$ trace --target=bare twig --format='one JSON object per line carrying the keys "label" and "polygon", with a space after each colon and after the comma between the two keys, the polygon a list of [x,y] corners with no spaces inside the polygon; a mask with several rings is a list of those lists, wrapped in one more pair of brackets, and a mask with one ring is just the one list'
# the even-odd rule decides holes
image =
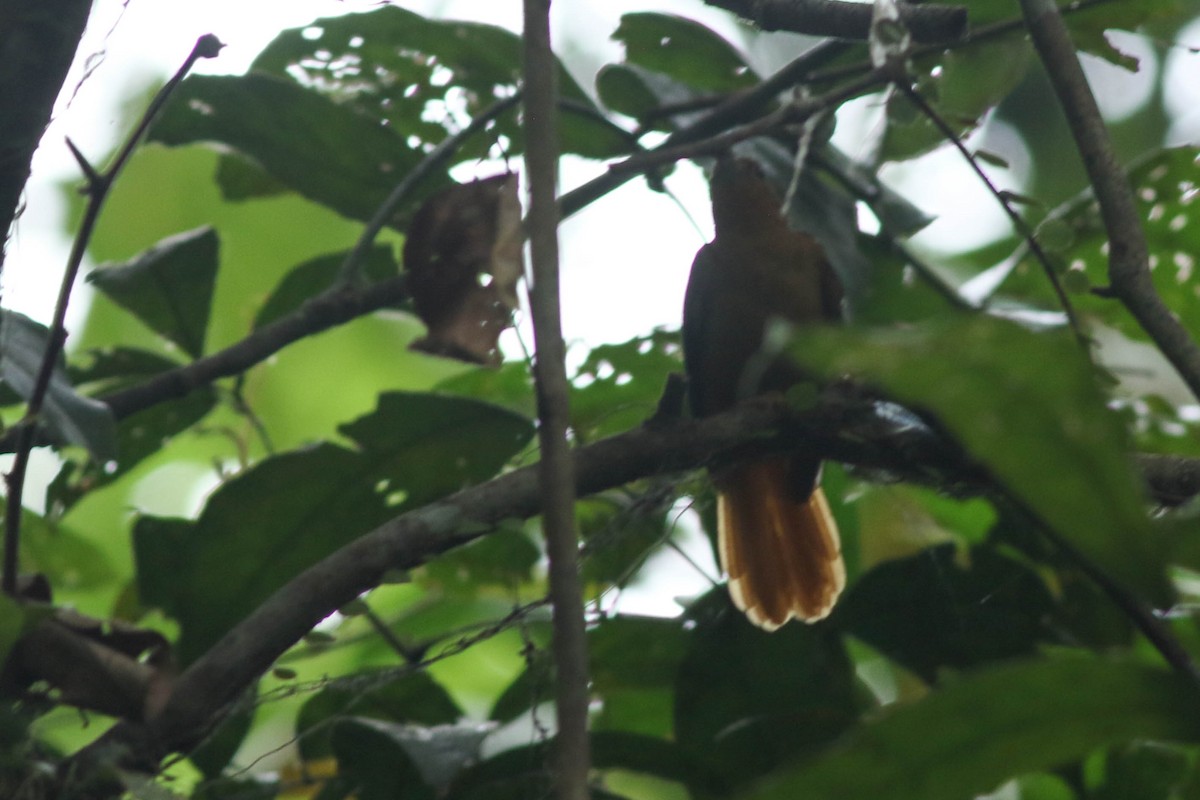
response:
{"label": "bare twig", "polygon": [[[729,10],[754,23],[764,31],[782,30],[817,36],[829,36],[845,39],[864,40],[868,38],[872,15],[872,5],[838,0],[705,0],[708,4]],[[960,40],[967,32],[967,9],[963,6],[937,6],[917,7],[904,4],[900,6],[900,20],[917,41],[947,43]]]}
{"label": "bare twig", "polygon": [[661,165],[685,159],[717,154],[744,140],[777,131],[784,126],[803,123],[820,113],[887,82],[891,75],[891,69],[882,69],[870,73],[822,95],[798,100],[744,125],[726,130],[716,135],[671,146],[669,141],[661,147],[635,155],[609,166],[610,173],[642,173]]}
{"label": "bare twig", "polygon": [[1034,232],[1022,216],[1016,212],[1007,196],[999,190],[986,174],[975,157],[970,153],[951,127],[912,85],[906,81],[896,83],[906,96],[938,129],[941,133],[960,153],[995,199],[1023,239],[1042,268],[1067,318],[1068,323],[1076,339],[1085,352],[1090,352],[1090,341],[1081,326],[1072,304],[1057,273],[1037,239]]}
{"label": "bare twig", "polygon": [[556,189],[558,156],[556,62],[551,46],[549,20],[550,0],[524,0],[524,128],[526,136],[526,169],[530,201],[526,222],[532,265],[530,295],[535,342],[535,375],[538,405],[540,454],[539,473],[543,523],[549,564],[549,590],[553,611],[553,649],[558,678],[556,685],[557,728],[554,777],[557,800],[588,800],[588,777],[591,761],[588,731],[589,673],[575,515],[574,467],[567,435],[570,410],[560,312]]}
{"label": "bare twig", "polygon": [[3,573],[0,588],[10,594],[14,593],[16,585],[21,504],[26,471],[33,443],[37,419],[41,411],[54,369],[66,339],[65,320],[70,296],[85,253],[101,210],[113,183],[129,159],[148,128],[173,91],[199,59],[216,57],[223,45],[214,35],[207,34],[199,38],[183,64],[154,97],[135,128],[126,139],[110,166],[102,172],[95,170],[72,143],[68,142],[69,148],[80,164],[88,180],[86,190],[88,201],[82,221],[75,237],[61,285],[49,331],[47,344],[23,419],[18,424],[17,441],[12,469],[4,476],[7,487]]}
{"label": "bare twig", "polygon": [[1053,0],[1021,0],[1021,6],[1035,47],[1045,66],[1045,71],[1061,103],[1096,197],[1108,236],[1109,278],[1112,290],[1175,368],[1196,397],[1200,399],[1200,348],[1156,292],[1150,275],[1147,243],[1127,175],[1116,157],[1107,129],[1083,72],[1065,24]]}

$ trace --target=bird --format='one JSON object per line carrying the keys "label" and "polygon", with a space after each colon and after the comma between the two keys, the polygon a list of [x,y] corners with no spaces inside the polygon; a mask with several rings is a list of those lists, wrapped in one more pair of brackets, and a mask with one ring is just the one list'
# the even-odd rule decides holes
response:
{"label": "bird", "polygon": [[[764,335],[772,318],[801,326],[841,320],[842,288],[819,243],[810,235],[790,227],[781,210],[779,197],[755,160],[724,155],[718,159],[709,182],[716,236],[696,254],[685,291],[682,334],[689,403],[694,416],[703,417],[726,411],[750,396],[785,390],[803,378],[792,362],[764,351]],[[709,468],[717,496],[718,551],[732,601],[754,625],[772,632],[793,618],[812,623],[829,615],[846,582],[838,529],[819,481],[821,460],[813,454],[793,452],[733,462]]]}

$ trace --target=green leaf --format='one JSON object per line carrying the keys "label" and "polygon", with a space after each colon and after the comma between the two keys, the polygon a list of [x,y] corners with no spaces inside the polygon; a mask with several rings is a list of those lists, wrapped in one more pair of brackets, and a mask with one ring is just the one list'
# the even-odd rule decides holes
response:
{"label": "green leaf", "polygon": [[150,328],[177,345],[194,358],[202,356],[218,264],[219,241],[214,228],[205,227],[166,239],[124,264],[102,266],[88,275],[88,281],[114,302],[129,311]]}
{"label": "green leaf", "polygon": [[[109,407],[98,401],[79,395],[72,387],[60,361],[52,372],[41,413],[42,419],[55,437],[67,443],[84,446],[95,461],[106,463],[116,458],[118,450],[115,423]],[[0,376],[6,385],[26,400],[32,395],[48,342],[48,328],[23,315],[9,310],[0,310]]]}
{"label": "green leaf", "polygon": [[[1032,62],[1032,51],[1026,36],[1015,34],[978,43],[968,48],[958,48],[917,61],[918,75],[917,90],[960,138],[978,126],[988,111],[1000,103],[1020,84]],[[906,160],[926,153],[945,143],[944,136],[932,121],[913,107],[911,101],[901,92],[890,95],[888,102],[888,124],[885,132],[882,155],[885,160]]]}
{"label": "green leaf", "polygon": [[416,393],[393,392],[380,395],[376,411],[339,427],[339,432],[357,443],[369,459],[373,471],[382,476],[387,485],[377,485],[376,491],[387,499],[399,491],[405,493],[403,508],[414,508],[492,476],[530,441],[534,432],[532,422],[526,417],[485,402],[452,396]]}
{"label": "green leaf", "polygon": [[590,441],[627,430],[643,423],[655,412],[669,374],[682,371],[681,348],[678,331],[657,330],[647,336],[638,337],[622,343],[597,346],[590,352],[573,377],[571,399],[572,428],[582,441]]}
{"label": "green leaf", "polygon": [[626,61],[709,92],[730,92],[756,85],[758,79],[738,49],[709,28],[693,20],[673,15],[649,12],[622,14],[620,25],[611,37],[625,45]]}
{"label": "green leaf", "polygon": [[[1159,295],[1188,330],[1200,330],[1200,254],[1200,224],[1196,221],[1193,207],[1200,184],[1200,147],[1181,147],[1156,151],[1135,163],[1129,170],[1129,179],[1134,192],[1138,216],[1143,222],[1150,255],[1151,278]],[[1048,235],[1055,241],[1054,257],[1071,270],[1083,270],[1090,285],[1108,286],[1107,235],[1094,196],[1088,191],[1054,209],[1038,229],[1039,240]],[[1120,302],[1083,295],[1074,298],[1078,308],[1140,341],[1148,340],[1145,333]],[[1020,260],[1003,285],[1004,292],[1049,303],[1051,300],[1041,268],[1028,254]]]}
{"label": "green leaf", "polygon": [[[300,308],[304,302],[322,293],[334,284],[347,253],[343,252],[314,257],[298,265],[285,275],[260,308],[254,319],[253,328],[258,329]],[[399,271],[390,246],[380,245],[372,248],[362,264],[362,275],[372,283],[398,275]]]}
{"label": "green leaf", "polygon": [[353,787],[353,795],[360,800],[394,800],[401,797],[416,800],[432,800],[436,796],[433,788],[423,779],[419,765],[403,746],[398,729],[385,723],[360,718],[343,720],[334,725],[331,738],[333,749],[338,761],[339,779]]}
{"label": "green leaf", "polygon": [[180,622],[179,658],[187,664],[294,575],[391,517],[491,476],[533,436],[529,420],[489,404],[458,398],[392,392],[380,397],[378,410],[340,428],[363,447],[355,451],[327,443],[269,458],[223,484],[213,493],[195,523],[142,516],[135,525],[134,540],[139,588],[144,604],[159,606]]}
{"label": "green leaf", "polygon": [[[67,461],[47,490],[47,507],[58,513],[64,512],[88,493],[111,483],[127,473],[145,459],[161,450],[175,436],[189,429],[207,415],[217,404],[217,391],[211,386],[202,386],[181,397],[165,400],[121,419],[117,426],[119,459],[104,465]],[[89,351],[91,362],[84,366],[74,366],[70,371],[77,384],[86,387],[91,393],[101,395],[139,384],[157,375],[180,366],[177,362],[158,354],[132,348],[107,348]]]}
{"label": "green leaf", "polygon": [[1084,756],[1098,748],[1137,739],[1197,740],[1200,735],[1200,703],[1192,686],[1183,678],[1155,667],[1078,656],[1023,662],[979,672],[947,685],[917,703],[895,707],[855,731],[825,756],[778,773],[745,797],[760,800],[803,797],[807,799],[887,797],[891,800],[961,800],[990,790],[1014,775],[1052,768]]}
{"label": "green leaf", "polygon": [[[20,563],[23,572],[44,575],[56,592],[98,589],[115,580],[118,574],[105,551],[89,538],[60,523],[52,522],[24,507],[21,514]],[[4,513],[7,503],[0,497],[0,513]]]}
{"label": "green leaf", "polygon": [[1106,408],[1092,369],[1074,339],[1062,331],[1038,334],[996,319],[974,317],[917,324],[903,330],[807,330],[797,336],[791,355],[801,364],[830,377],[853,376],[883,388],[898,401],[931,413],[971,456],[985,466],[1005,491],[1111,576],[1162,608],[1173,595],[1165,573],[1164,543],[1146,517],[1139,485],[1123,446],[1127,439],[1117,417]]}
{"label": "green leaf", "polygon": [[[522,50],[520,36],[501,27],[457,20],[433,20],[391,5],[368,12],[319,19],[304,27],[285,30],[253,61],[252,71],[292,79],[395,131],[408,149],[419,155],[498,99],[514,93],[520,81]],[[557,79],[562,98],[568,101],[560,120],[562,150],[592,158],[606,158],[629,150],[624,133],[593,118],[597,109],[569,73],[559,64]],[[517,147],[505,149],[509,157],[523,151],[523,136],[516,113],[509,113],[492,123],[487,132],[467,143],[454,157],[459,162],[482,158],[501,136]]]}
{"label": "green leaf", "polygon": [[442,686],[425,672],[415,672],[388,679],[384,672],[374,673],[370,670],[357,673],[358,685],[370,687],[353,689],[330,686],[308,699],[301,708],[296,723],[300,752],[303,759],[309,762],[333,754],[332,731],[329,723],[338,719],[353,716],[397,723],[412,723],[429,726],[453,723],[462,716],[462,711]]}
{"label": "green leaf", "polygon": [[652,489],[643,494],[617,490],[582,499],[576,505],[577,524],[584,546],[580,575],[589,583],[624,586],[631,582],[637,571],[653,549],[668,538],[667,506],[655,501]]}
{"label": "green leaf", "polygon": [[682,747],[733,786],[752,780],[841,735],[858,715],[860,708],[855,693],[853,668],[840,640],[827,625],[789,625],[770,634],[752,626],[730,603],[725,586],[715,587],[687,611],[695,626],[676,679],[675,738]]}
{"label": "green leaf", "polygon": [[[241,76],[191,76],[183,82],[149,132],[149,139],[173,146],[210,141],[233,148],[262,167],[270,176],[310,199],[353,219],[368,220],[399,180],[423,158],[423,154],[407,147],[402,137],[360,113],[285,79],[258,73]],[[445,175],[426,184],[428,191],[447,183]],[[420,198],[414,197],[407,211],[411,212]]]}
{"label": "green leaf", "polygon": [[931,683],[945,667],[961,669],[1033,653],[1040,644],[1053,641],[1045,622],[1055,607],[1043,582],[1027,568],[984,547],[974,549],[958,563],[954,545],[942,545],[907,558],[882,563],[855,582],[835,610],[834,623]]}
{"label": "green leaf", "polygon": [[1157,742],[1135,742],[1107,754],[1104,765],[1104,781],[1088,795],[1095,800],[1169,800],[1195,796],[1188,793],[1186,784],[1195,781],[1196,770],[1194,747],[1190,753],[1181,746]]}
{"label": "green leaf", "polygon": [[427,564],[422,583],[435,585],[444,592],[472,595],[491,587],[498,587],[511,590],[532,579],[534,568],[540,561],[543,552],[524,529],[521,521],[513,521],[488,535],[442,555]]}

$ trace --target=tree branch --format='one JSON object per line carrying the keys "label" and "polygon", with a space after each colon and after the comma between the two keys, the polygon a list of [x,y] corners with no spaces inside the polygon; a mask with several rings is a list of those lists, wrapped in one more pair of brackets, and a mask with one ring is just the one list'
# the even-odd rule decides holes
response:
{"label": "tree branch", "polygon": [[25,475],[37,428],[37,423],[53,372],[66,340],[65,318],[74,283],[100,212],[113,184],[152,122],[176,87],[199,59],[216,57],[223,46],[215,36],[208,34],[199,38],[182,65],[154,97],[109,167],[102,172],[97,172],[68,140],[68,145],[86,175],[88,202],[65,269],[47,338],[47,343],[23,418],[16,426],[16,444],[13,465],[4,478],[7,489],[5,516],[3,568],[0,577],[0,589],[12,596],[16,591],[19,532]]}
{"label": "tree branch", "polygon": [[524,0],[524,128],[526,136],[526,170],[530,200],[526,224],[532,263],[530,294],[535,343],[535,366],[540,454],[538,478],[549,567],[549,590],[553,613],[553,650],[558,679],[556,683],[555,793],[558,800],[587,800],[590,795],[588,781],[591,761],[588,731],[589,669],[575,514],[574,466],[567,433],[570,420],[569,387],[561,325],[558,241],[559,214],[556,200],[558,155],[556,61],[551,48],[549,13],[551,0]]}
{"label": "tree branch", "polygon": [[1116,157],[1106,126],[1084,75],[1067,29],[1053,0],[1020,0],[1033,43],[1045,67],[1045,71],[1058,97],[1082,158],[1108,234],[1109,278],[1112,292],[1126,307],[1175,368],[1196,397],[1200,399],[1200,348],[1155,291],[1149,268],[1147,243],[1127,175]]}
{"label": "tree branch", "polygon": [[[765,31],[783,30],[810,35],[864,41],[868,39],[873,10],[872,5],[838,0],[704,0],[707,4],[726,9],[752,22]],[[915,7],[902,3],[899,7],[901,21],[917,42],[947,43],[961,40],[967,32],[967,9],[962,6],[937,6]]]}

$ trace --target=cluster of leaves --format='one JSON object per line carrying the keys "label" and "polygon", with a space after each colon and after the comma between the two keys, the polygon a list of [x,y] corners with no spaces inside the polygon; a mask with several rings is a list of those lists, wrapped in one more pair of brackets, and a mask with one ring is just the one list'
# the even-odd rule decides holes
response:
{"label": "cluster of leaves", "polygon": [[[748,625],[717,585],[672,619],[598,614],[589,626],[597,796],[962,798],[996,790],[1020,798],[1190,797],[1200,783],[1200,701],[1195,685],[1165,670],[1069,552],[1078,552],[1145,604],[1168,608],[1189,586],[1176,570],[1198,570],[1187,509],[1152,522],[1128,458],[1132,448],[1200,455],[1180,404],[1105,378],[1062,329],[1027,330],[958,299],[958,286],[1002,262],[1009,270],[990,301],[1007,316],[1055,308],[1045,279],[1017,242],[963,257],[940,274],[908,261],[896,244],[928,219],[817,130],[792,217],[821,241],[847,286],[859,328],[806,334],[793,355],[815,374],[860,376],[956,442],[989,478],[989,500],[951,498],[930,489],[876,483],[832,465],[825,477],[848,557],[849,589],[828,621],[766,634]],[[280,324],[303,324],[321,301],[347,289],[343,266],[361,226],[440,142],[519,88],[520,38],[495,26],[433,20],[387,6],[282,32],[243,76],[193,77],[182,83],[119,182],[90,248],[102,265],[87,278],[99,293],[70,360],[56,371],[43,420],[62,460],[42,514],[24,514],[21,568],[46,577],[57,603],[164,632],[182,671],[303,570],[397,516],[530,462],[535,396],[527,362],[473,367],[406,350],[423,333],[407,302],[264,354],[232,379],[180,387],[125,409],[114,399],[208,360],[221,361]],[[288,651],[175,768],[174,790],[196,797],[529,797],[548,791],[552,684],[540,543],[526,519],[460,531],[477,539],[408,573],[390,574]],[[595,160],[631,155],[667,135],[683,139],[710,107],[762,83],[741,47],[689,19],[633,12],[615,32],[626,58],[599,71],[595,100],[562,69],[562,151]],[[579,501],[586,586],[599,605],[644,575],[651,555],[675,544],[681,507],[711,533],[711,496],[701,475],[648,477]],[[1024,34],[1014,28],[916,57],[916,86],[963,133],[1011,107],[1049,101]],[[661,330],[591,351],[576,372],[571,429],[580,447],[639,426],[655,412],[666,377],[681,368],[678,334]],[[1185,323],[1197,320],[1190,206],[1200,184],[1198,149],[1155,150],[1156,138],[1130,173],[1144,207],[1159,292]],[[13,797],[94,736],[44,684],[25,685],[7,669],[0,686],[12,695],[0,717],[0,794]],[[1120,306],[1085,291],[1104,284],[1103,229],[1086,192],[1051,211],[1028,210],[1088,323],[1142,337]],[[398,244],[423,203],[452,183],[448,170],[486,155],[519,156],[524,146],[516,114],[499,115],[412,188],[351,283],[367,292],[399,281]],[[14,415],[32,387],[47,332],[8,311],[0,322],[4,403]],[[890,97],[878,158],[908,160],[941,144],[937,129],[898,93]],[[1143,24],[1163,3],[1104,2],[1069,18],[1082,46],[1121,62],[1100,32]],[[791,180],[794,130],[741,144],[781,186]],[[3,601],[0,653],[6,656],[46,611]],[[866,45],[830,50],[828,74],[854,74]],[[1010,3],[970,3],[974,25],[1005,18]],[[857,203],[866,199],[881,224],[878,235],[859,231]],[[253,760],[283,743],[297,744],[265,769]],[[1191,618],[1179,612],[1169,626],[1192,645]],[[1167,36],[1185,22],[1177,13],[1156,23]]]}

